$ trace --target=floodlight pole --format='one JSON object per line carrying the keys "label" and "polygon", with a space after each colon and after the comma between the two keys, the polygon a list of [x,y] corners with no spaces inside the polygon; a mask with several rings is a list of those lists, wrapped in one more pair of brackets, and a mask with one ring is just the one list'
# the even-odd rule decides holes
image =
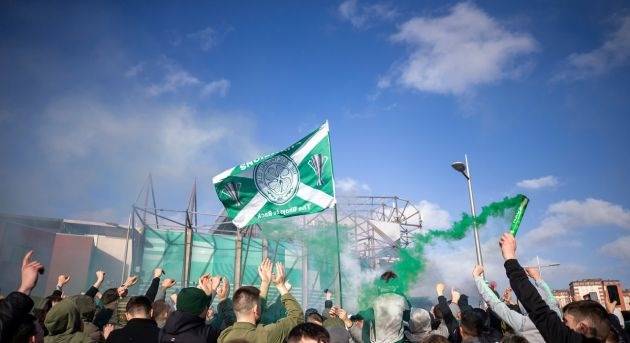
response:
{"label": "floodlight pole", "polygon": [[[478,229],[476,221],[476,209],[474,201],[472,186],[471,175],[467,156],[465,153],[466,174],[465,174],[467,181],[468,189],[471,211],[473,218],[473,228],[475,244],[476,254],[476,258],[477,264],[483,266],[483,259],[482,254],[479,237]],[[484,277],[485,279],[485,272]]]}

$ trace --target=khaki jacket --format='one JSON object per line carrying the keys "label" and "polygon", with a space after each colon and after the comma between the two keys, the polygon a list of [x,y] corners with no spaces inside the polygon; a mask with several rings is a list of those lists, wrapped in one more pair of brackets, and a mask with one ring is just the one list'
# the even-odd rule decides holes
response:
{"label": "khaki jacket", "polygon": [[226,343],[235,340],[243,340],[254,343],[283,343],[285,339],[293,328],[304,321],[304,316],[301,306],[291,294],[287,293],[281,297],[282,302],[287,312],[287,316],[273,324],[265,325],[260,324],[256,326],[250,323],[238,322],[227,328],[219,335],[218,343]]}

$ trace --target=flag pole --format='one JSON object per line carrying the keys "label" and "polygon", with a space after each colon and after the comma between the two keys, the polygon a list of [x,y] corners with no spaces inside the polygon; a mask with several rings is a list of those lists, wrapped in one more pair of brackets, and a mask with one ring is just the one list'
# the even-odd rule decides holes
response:
{"label": "flag pole", "polygon": [[[328,127],[328,138],[329,142],[330,152],[331,167],[333,175],[333,191],[335,196],[334,215],[336,235],[337,259],[338,278],[339,300],[339,304],[342,309],[343,307],[342,284],[342,272],[341,268],[340,247],[339,228],[338,215],[338,211],[336,199],[336,191],[334,185],[334,164],[332,164],[332,144],[331,139],[330,128]],[[325,125],[328,126],[328,121],[326,119]]]}
{"label": "flag pole", "polygon": [[338,214],[337,205],[335,202],[334,209],[335,225],[336,233],[337,255],[338,278],[339,296],[339,304],[341,308],[343,308],[342,285],[341,263],[340,254],[340,244],[339,235]]}

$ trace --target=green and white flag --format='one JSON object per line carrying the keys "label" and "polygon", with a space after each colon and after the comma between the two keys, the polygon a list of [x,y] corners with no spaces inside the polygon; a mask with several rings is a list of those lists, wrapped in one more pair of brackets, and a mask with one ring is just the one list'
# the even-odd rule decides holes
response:
{"label": "green and white flag", "polygon": [[225,207],[229,218],[238,228],[273,219],[316,213],[333,206],[336,202],[330,146],[328,121],[322,126],[286,149],[277,153],[265,155],[225,171],[215,176],[213,181],[218,197]]}

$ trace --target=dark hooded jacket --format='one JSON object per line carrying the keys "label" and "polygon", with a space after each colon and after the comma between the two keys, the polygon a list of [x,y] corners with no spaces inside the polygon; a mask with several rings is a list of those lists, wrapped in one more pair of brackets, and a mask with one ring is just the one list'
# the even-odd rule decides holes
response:
{"label": "dark hooded jacket", "polygon": [[44,323],[49,333],[49,335],[44,338],[44,343],[87,343],[91,341],[87,335],[81,331],[82,327],[81,318],[77,307],[72,298],[66,298],[59,303],[52,307],[46,316]]}
{"label": "dark hooded jacket", "polygon": [[141,342],[153,343],[158,342],[158,338],[160,330],[157,326],[156,322],[152,319],[135,318],[128,321],[124,328],[114,330],[109,336],[106,341],[108,343]]}
{"label": "dark hooded jacket", "polygon": [[102,333],[96,325],[92,323],[95,315],[96,310],[96,306],[95,302],[93,298],[87,295],[77,295],[72,297],[73,300],[79,312],[83,327],[83,332],[89,337],[91,341],[96,342],[103,342],[104,340]]}
{"label": "dark hooded jacket", "polygon": [[212,325],[206,325],[205,320],[190,313],[179,311],[174,311],[169,316],[165,324],[160,333],[160,342],[187,342],[194,343],[217,342],[219,332]]}
{"label": "dark hooded jacket", "polygon": [[10,337],[12,328],[14,328],[17,321],[30,312],[34,305],[33,300],[28,296],[19,292],[12,292],[4,299],[0,300],[0,342],[3,342]]}

